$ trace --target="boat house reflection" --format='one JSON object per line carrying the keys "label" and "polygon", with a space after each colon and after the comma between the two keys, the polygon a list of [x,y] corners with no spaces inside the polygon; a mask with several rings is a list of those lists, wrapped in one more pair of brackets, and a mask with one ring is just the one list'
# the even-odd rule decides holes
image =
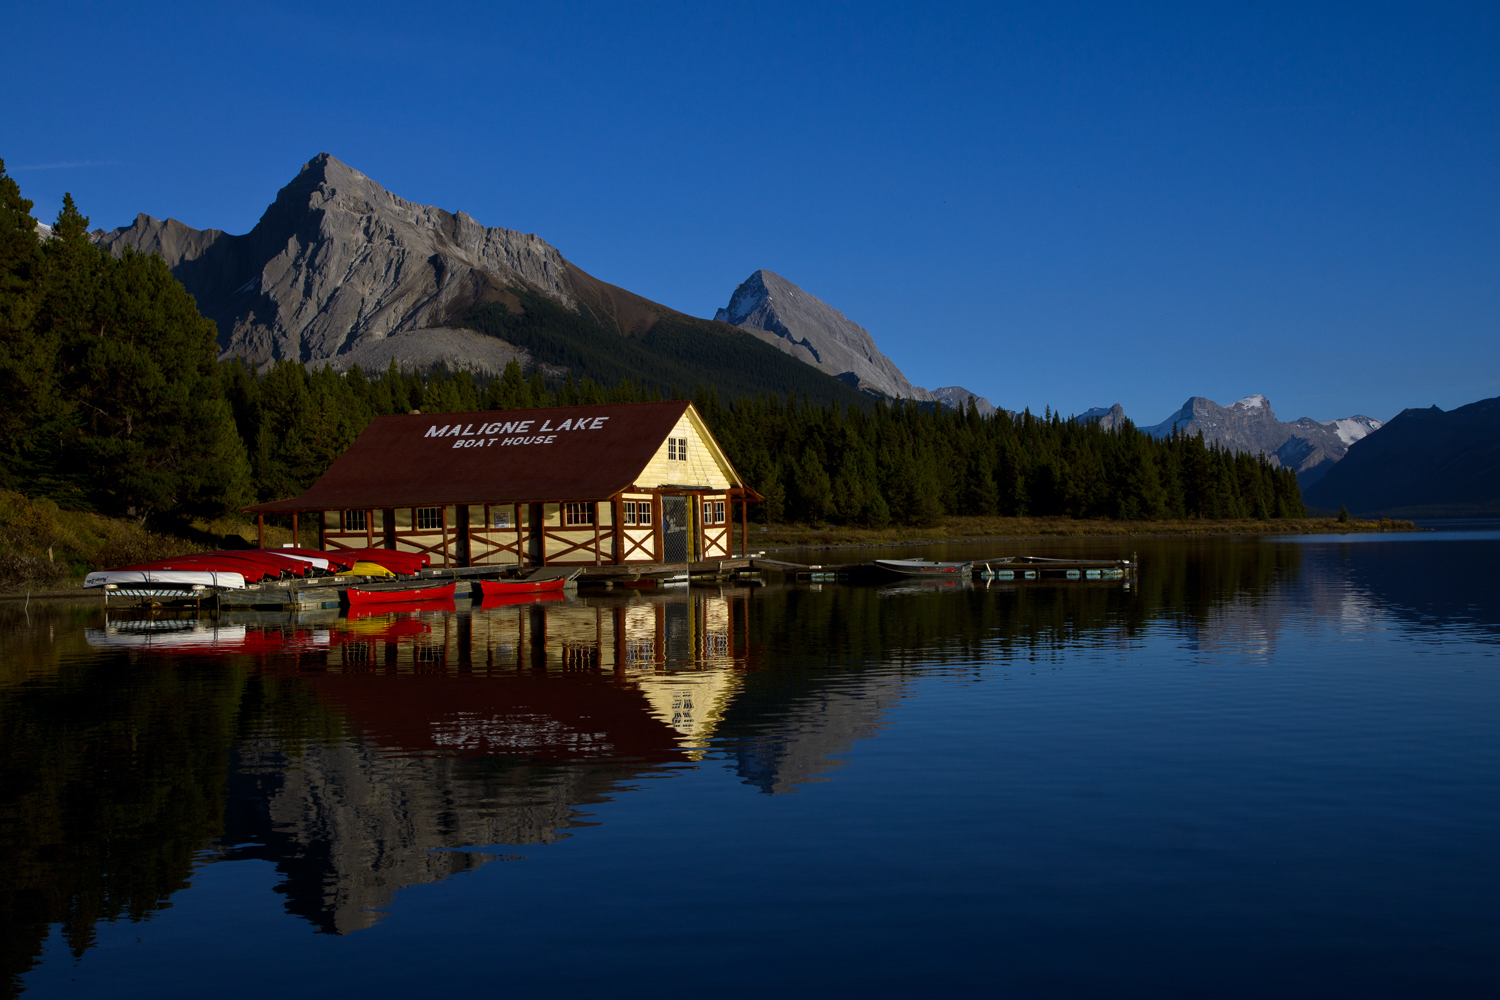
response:
{"label": "boat house reflection", "polygon": [[417,617],[410,613],[381,613],[352,617],[340,624],[320,666],[331,671],[354,673],[491,673],[510,670],[658,672],[668,668],[744,666],[748,647],[748,591],[727,590],[712,595],[649,593],[624,599],[601,597],[565,602],[560,595],[547,595],[501,604],[486,603],[467,614]]}
{"label": "boat house reflection", "polygon": [[262,859],[282,873],[286,908],[327,933],[344,934],[373,925],[398,890],[482,866],[518,847],[551,843],[590,823],[582,810],[610,799],[624,783],[699,757],[742,682],[748,642],[748,593],[742,590],[690,594],[658,591],[575,598],[337,617],[326,615],[292,621],[254,613],[224,616],[217,622],[124,621],[90,632],[90,642],[149,654],[254,657],[261,672],[283,676],[341,718],[349,739],[298,741],[293,733],[270,732],[240,743],[229,779],[225,829],[207,854],[213,860]]}

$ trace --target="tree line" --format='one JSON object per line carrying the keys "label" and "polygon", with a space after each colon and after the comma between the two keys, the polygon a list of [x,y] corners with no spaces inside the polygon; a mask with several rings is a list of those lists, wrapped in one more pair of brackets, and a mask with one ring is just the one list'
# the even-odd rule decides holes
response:
{"label": "tree line", "polygon": [[[297,495],[306,489],[376,416],[686,398],[677,389],[623,377],[609,383],[548,378],[536,367],[527,375],[515,360],[497,377],[391,367],[375,374],[282,360],[258,369],[236,359],[217,361],[216,330],[158,256],[127,250],[117,258],[89,242],[87,220],[67,195],[49,239],[38,239],[31,207],[0,162],[0,394],[0,487],[77,508],[156,523],[231,513],[248,503]],[[754,516],[767,521],[829,522],[879,527],[895,523],[930,524],[946,514],[1123,518],[1299,518],[1305,512],[1294,475],[1257,455],[1239,454],[1182,434],[1156,440],[1128,424],[1112,429],[1047,413],[991,416],[912,403],[817,401],[795,395],[740,394],[723,404],[716,387],[699,387],[692,398],[747,483],[766,497]]]}

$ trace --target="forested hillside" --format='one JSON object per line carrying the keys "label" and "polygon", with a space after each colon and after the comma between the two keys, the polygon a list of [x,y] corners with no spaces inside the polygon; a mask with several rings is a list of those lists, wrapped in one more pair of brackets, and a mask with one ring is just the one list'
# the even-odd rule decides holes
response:
{"label": "forested hillside", "polygon": [[[870,397],[726,323],[703,320],[655,307],[649,323],[628,323],[617,317],[596,315],[582,296],[577,314],[525,288],[511,288],[505,300],[472,307],[452,321],[455,326],[477,330],[527,350],[535,361],[547,367],[565,369],[576,378],[612,386],[626,379],[643,388],[654,388],[669,394],[674,387],[688,388],[699,383],[712,385],[730,398],[764,392],[804,394],[815,401],[865,405]],[[635,311],[644,313],[651,304],[638,299]],[[615,298],[639,299],[621,290],[615,290]],[[594,309],[608,304],[595,300]]]}
{"label": "forested hillside", "polygon": [[[126,249],[118,258],[88,243],[87,221],[68,197],[49,239],[38,239],[31,207],[0,165],[0,391],[0,488],[76,510],[91,510],[161,526],[231,513],[250,502],[292,496],[306,489],[378,414],[437,412],[663,398],[690,369],[665,368],[616,333],[608,353],[585,331],[554,337],[565,324],[539,299],[520,311],[497,309],[472,316],[531,349],[535,358],[600,374],[557,382],[512,363],[502,376],[480,382],[464,372],[386,370],[373,376],[281,361],[258,371],[244,363],[215,361],[215,329],[158,257]],[[1157,441],[1127,424],[1109,429],[1052,415],[992,416],[872,401],[849,390],[849,398],[751,394],[736,373],[771,348],[743,337],[716,339],[669,323],[644,335],[678,338],[682,352],[697,352],[725,374],[694,394],[697,405],[750,485],[765,495],[758,518],[878,526],[890,523],[931,524],[945,514],[1054,515],[1132,519],[1302,516],[1302,502],[1293,474],[1181,435]],[[736,353],[743,338],[755,353]]]}

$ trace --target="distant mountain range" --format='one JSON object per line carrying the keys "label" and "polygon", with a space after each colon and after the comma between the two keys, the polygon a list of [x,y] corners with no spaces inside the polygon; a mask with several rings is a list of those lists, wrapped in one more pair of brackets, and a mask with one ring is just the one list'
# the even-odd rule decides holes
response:
{"label": "distant mountain range", "polygon": [[[1156,437],[1168,437],[1175,428],[1188,435],[1203,434],[1205,440],[1215,441],[1235,452],[1264,453],[1274,466],[1294,469],[1304,491],[1317,482],[1344,457],[1350,446],[1383,426],[1380,421],[1361,415],[1320,422],[1305,416],[1289,423],[1278,420],[1266,396],[1255,394],[1224,407],[1203,397],[1190,397],[1179,410],[1158,424],[1139,428]],[[1096,408],[1079,415],[1079,419],[1096,420],[1105,428],[1117,426],[1126,419],[1123,408],[1117,404],[1109,408]]]}
{"label": "distant mountain range", "polygon": [[1306,492],[1305,499],[1310,505],[1331,510],[1345,505],[1354,514],[1402,517],[1451,517],[1500,516],[1500,396],[1471,403],[1446,412],[1436,407],[1404,410],[1380,429],[1349,448],[1347,456]]}

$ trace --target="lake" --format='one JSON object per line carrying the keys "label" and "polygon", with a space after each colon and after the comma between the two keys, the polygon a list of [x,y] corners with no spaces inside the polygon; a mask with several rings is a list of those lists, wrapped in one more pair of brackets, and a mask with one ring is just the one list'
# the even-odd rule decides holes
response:
{"label": "lake", "polygon": [[[1324,997],[1494,996],[1500,959],[1500,523],[1449,521],[1409,535],[1281,538],[1094,538],[900,548],[900,555],[1139,557],[1137,581],[987,585],[955,590],[826,584],[591,592],[567,600],[353,617],[251,613],[145,621],[86,602],[0,606],[0,887],[4,974],[24,997],[506,996],[651,997],[692,992],[722,997],[894,995]],[[844,552],[800,553],[809,562],[870,557]]]}

